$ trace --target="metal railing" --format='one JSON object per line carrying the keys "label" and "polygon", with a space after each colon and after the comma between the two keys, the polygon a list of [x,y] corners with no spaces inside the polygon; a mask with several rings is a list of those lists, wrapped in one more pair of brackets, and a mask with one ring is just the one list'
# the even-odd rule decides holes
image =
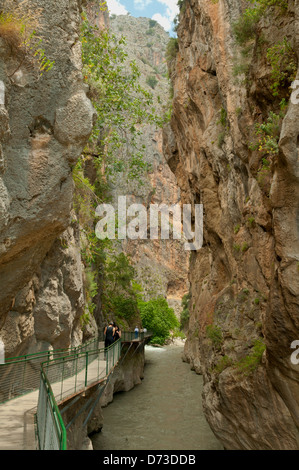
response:
{"label": "metal railing", "polygon": [[119,360],[121,352],[121,341],[119,340],[107,348],[103,348],[96,350],[77,353],[60,358],[51,361],[47,361],[41,365],[41,380],[39,396],[36,416],[37,428],[37,432],[40,450],[66,450],[66,429],[57,404],[65,399],[84,391],[88,387],[107,377]]}
{"label": "metal railing", "polygon": [[39,449],[41,450],[45,449],[52,450],[65,450],[67,447],[67,435],[65,426],[63,421],[50,384],[43,370],[41,372],[39,394],[36,418]]}
{"label": "metal railing", "polygon": [[73,354],[96,349],[98,348],[100,338],[95,338],[79,346],[66,349],[51,350],[15,357],[7,358],[5,363],[0,365],[0,404],[12,399],[31,392],[39,388],[40,382],[40,376],[41,364],[45,362],[58,359]]}
{"label": "metal railing", "polygon": [[[0,365],[0,404],[22,395],[29,393],[39,388],[40,380],[40,368],[42,363],[78,353],[86,351],[90,351],[98,349],[99,343],[104,340],[103,333],[102,335],[87,342],[82,345],[75,347],[71,347],[67,349],[49,350],[36,353],[28,354],[21,356],[7,358],[5,363]],[[152,334],[149,332],[139,332],[137,339],[134,331],[122,331],[121,341],[125,341],[142,340]]]}
{"label": "metal railing", "polygon": [[147,338],[152,336],[152,332],[148,331],[143,331],[136,333],[135,331],[131,331],[125,330],[127,331],[122,331],[121,336],[121,341],[126,341],[130,342],[134,340],[143,340]]}
{"label": "metal railing", "polygon": [[122,331],[121,339],[115,342],[107,348],[99,347],[103,339],[103,335],[79,346],[66,349],[44,351],[6,359],[5,364],[0,364],[0,404],[17,397],[39,389],[38,403],[36,417],[38,440],[40,449],[66,450],[66,429],[57,403],[77,394],[108,376],[119,360],[121,353],[121,342],[141,341],[151,336],[150,332],[139,332],[137,336],[134,331]]}

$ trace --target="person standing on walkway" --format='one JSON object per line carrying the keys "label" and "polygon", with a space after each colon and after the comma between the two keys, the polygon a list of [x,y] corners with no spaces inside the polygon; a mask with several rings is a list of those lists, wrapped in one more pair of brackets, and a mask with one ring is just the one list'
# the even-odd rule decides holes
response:
{"label": "person standing on walkway", "polygon": [[138,337],[139,331],[138,326],[136,326],[134,331],[135,333],[135,339],[139,338]]}
{"label": "person standing on walkway", "polygon": [[120,337],[121,339],[121,331],[118,326],[114,323],[115,330],[114,341],[117,341]]}
{"label": "person standing on walkway", "polygon": [[115,329],[113,325],[113,321],[109,322],[108,328],[107,326],[104,331],[105,339],[105,348],[109,347],[114,341]]}

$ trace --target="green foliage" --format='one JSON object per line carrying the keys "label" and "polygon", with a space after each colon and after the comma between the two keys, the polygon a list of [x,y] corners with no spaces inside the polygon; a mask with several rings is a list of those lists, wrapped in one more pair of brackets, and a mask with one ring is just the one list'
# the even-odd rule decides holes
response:
{"label": "green foliage", "polygon": [[247,75],[247,74],[249,70],[249,63],[245,62],[246,63],[243,62],[239,63],[235,63],[233,69],[233,73],[234,77],[236,77],[240,75]]}
{"label": "green foliage", "polygon": [[234,232],[236,235],[239,231],[241,227],[240,224],[237,224],[234,228]]}
{"label": "green foliage", "polygon": [[186,337],[185,333],[178,328],[173,329],[172,338],[175,338],[186,339]]}
{"label": "green foliage", "polygon": [[81,33],[83,72],[84,80],[89,86],[89,96],[97,113],[97,117],[89,142],[74,169],[73,174],[75,184],[74,205],[80,230],[81,251],[86,273],[85,295],[88,307],[83,319],[87,321],[94,309],[93,298],[96,294],[101,293],[102,308],[105,316],[134,322],[139,316],[137,301],[138,297],[138,289],[134,281],[134,270],[124,254],[111,254],[112,244],[110,240],[99,240],[95,234],[95,208],[99,204],[107,201],[108,183],[117,172],[125,172],[129,179],[137,179],[148,170],[148,165],[143,161],[144,146],[138,137],[142,134],[144,124],[152,124],[162,126],[164,118],[157,115],[153,106],[153,95],[140,86],[140,72],[135,62],[129,62],[123,48],[125,41],[123,37],[118,39],[107,30],[102,31],[90,25],[85,14],[83,14]]}
{"label": "green foliage", "polygon": [[149,28],[153,28],[154,27],[158,24],[156,20],[150,19],[149,20]]}
{"label": "green foliage", "polygon": [[241,250],[242,252],[246,252],[249,248],[249,246],[247,242],[244,242],[242,245]]}
{"label": "green foliage", "polygon": [[[257,177],[257,181],[260,187],[268,198],[269,196],[269,190],[270,192],[272,173],[270,168],[270,164],[268,161],[268,164],[263,164],[261,168],[258,170]],[[268,160],[264,159],[262,160],[266,161]]]}
{"label": "green foliage", "polygon": [[23,63],[29,64],[38,70],[40,77],[45,72],[50,71],[54,64],[54,61],[50,61],[46,56],[45,51],[42,47],[42,39],[38,36],[37,31],[41,26],[39,17],[41,11],[37,9],[33,11],[28,3],[28,0],[23,0],[21,3],[17,4],[11,0],[4,0],[0,8],[0,37],[10,46],[12,54],[20,60],[20,63],[15,71],[11,75],[15,73]]}
{"label": "green foliage", "polygon": [[252,150],[258,150],[263,156],[266,155],[274,156],[278,154],[279,149],[278,145],[280,134],[281,124],[283,113],[277,114],[271,111],[270,112],[267,121],[260,124],[255,124],[255,133],[258,138],[257,142],[249,144],[249,148]]}
{"label": "green foliage", "polygon": [[254,341],[254,343],[253,347],[249,355],[245,357],[235,364],[235,366],[240,373],[246,376],[254,372],[261,362],[263,354],[266,348],[266,346],[263,340],[259,339],[258,339]]}
{"label": "green foliage", "polygon": [[139,301],[138,305],[139,305],[140,314],[142,321],[142,325],[153,332],[153,336],[151,340],[152,343],[160,344],[164,344],[166,339],[170,337],[170,331],[179,328],[179,323],[174,313],[173,309],[169,308],[168,304],[165,298],[159,297],[146,302],[144,301]]}
{"label": "green foliage", "polygon": [[94,297],[97,295],[98,291],[98,285],[96,277],[96,273],[92,271],[90,267],[89,268],[85,270],[85,278],[86,282],[85,291],[87,304],[89,313],[92,314],[95,308],[95,304],[93,302]]}
{"label": "green foliage", "polygon": [[255,218],[253,217],[249,217],[247,220],[248,225],[251,227],[253,227],[255,223]]}
{"label": "green foliage", "polygon": [[85,281],[84,288],[86,307],[81,319],[82,326],[88,324],[96,306],[94,302],[94,297],[100,292],[100,278],[103,268],[103,264],[105,260],[105,248],[109,247],[111,243],[110,240],[100,240],[96,237],[94,229],[95,222],[94,219],[94,209],[101,200],[97,194],[98,181],[94,186],[84,174],[84,159],[82,155],[73,171],[73,175],[75,187],[73,203],[80,229],[80,235],[81,255],[83,263],[85,267]]}
{"label": "green foliage", "polygon": [[224,127],[228,126],[227,125],[227,113],[226,109],[222,107],[220,113],[220,117],[218,121],[217,120],[217,124],[219,124],[223,126]]}
{"label": "green foliage", "polygon": [[33,53],[33,55],[37,60],[39,71],[40,76],[42,76],[44,72],[47,72],[51,70],[55,63],[56,62],[52,61],[46,56],[45,51],[42,47],[37,47],[42,44],[42,41],[40,40]]}
{"label": "green foliage", "polygon": [[90,96],[98,117],[90,140],[93,151],[105,165],[106,175],[127,169],[129,178],[137,178],[146,172],[148,167],[143,160],[144,148],[138,142],[138,136],[142,134],[142,125],[148,123],[162,126],[164,118],[157,115],[153,106],[153,96],[139,84],[140,72],[134,60],[128,63],[127,56],[123,49],[126,40],[122,37],[118,39],[107,30],[101,30],[90,25],[85,15],[83,15],[81,34],[83,70],[84,78],[90,88]]}
{"label": "green foliage", "polygon": [[139,316],[138,303],[140,287],[138,284],[134,283],[135,271],[134,267],[130,263],[129,259],[123,252],[117,255],[113,254],[111,257],[106,259],[102,284],[102,307],[104,314],[107,318],[112,316],[118,318],[116,319],[122,318],[129,322],[132,321]]}
{"label": "green foliage", "polygon": [[[236,41],[241,47],[242,58],[235,63],[233,72],[235,77],[243,74],[247,77],[251,61],[247,56],[252,53],[256,44],[260,46],[264,41],[259,29],[259,21],[266,15],[276,12],[284,13],[288,7],[288,2],[285,0],[248,0],[252,5],[246,9],[239,19],[233,26],[233,30]],[[272,68],[271,76],[272,82],[271,87],[274,98],[283,95],[289,97],[291,92],[289,88],[291,83],[295,79],[297,70],[297,57],[295,52],[285,37],[282,41],[275,44],[267,50],[267,59]],[[272,9],[276,6],[276,10]]]}
{"label": "green foliage", "polygon": [[172,62],[176,57],[177,54],[179,50],[178,39],[173,37],[171,37],[168,42],[167,44],[165,57],[168,64]]}
{"label": "green foliage", "polygon": [[[266,349],[266,345],[262,339],[256,339],[253,344],[250,354],[245,357],[239,361],[235,362],[230,357],[226,355],[221,358],[216,365],[213,370],[216,374],[220,374],[225,368],[232,366],[242,375],[247,376],[253,373],[257,368],[261,362],[263,354]],[[237,330],[235,330],[235,334],[237,334]]]}
{"label": "green foliage", "polygon": [[147,30],[145,34],[148,35],[152,35],[153,36],[155,34],[153,29],[151,28]]}
{"label": "green foliage", "polygon": [[153,89],[155,88],[158,82],[158,81],[155,76],[148,76],[146,80],[146,83]]}
{"label": "green foliage", "polygon": [[217,125],[221,125],[223,129],[219,134],[218,137],[218,148],[221,148],[225,140],[225,138],[229,125],[227,118],[227,112],[225,108],[223,106],[220,111],[220,116],[217,122],[216,123]]}
{"label": "green foliage", "polygon": [[177,3],[178,6],[180,10],[182,9],[184,5],[186,0],[178,0]]}
{"label": "green foliage", "polygon": [[118,255],[114,255],[107,261],[106,274],[106,278],[111,285],[111,289],[114,290],[119,286],[122,290],[130,289],[131,283],[133,281],[135,273],[135,269],[131,265],[128,258],[123,252]]}
{"label": "green foliage", "polygon": [[221,148],[225,141],[226,132],[224,131],[223,131],[219,133],[218,138],[218,148]]}
{"label": "green foliage", "polygon": [[223,370],[233,365],[233,361],[229,356],[225,355],[218,361],[218,362],[214,368],[213,370],[216,374],[220,374]]}
{"label": "green foliage", "polygon": [[188,323],[189,322],[190,310],[191,291],[183,296],[181,304],[182,308],[182,310],[180,316],[180,325],[181,329],[184,329]]}
{"label": "green foliage", "polygon": [[87,158],[82,155],[73,170],[73,176],[75,187],[73,202],[73,206],[76,213],[78,222],[80,227],[81,245],[81,254],[85,266],[89,266],[92,264],[99,264],[103,257],[103,251],[104,247],[110,244],[110,240],[100,240],[96,237],[94,229],[95,225],[95,220],[94,215],[96,206],[103,201],[103,193],[105,190],[105,185],[101,180],[100,172],[98,172],[96,183],[91,184],[90,180],[84,175],[84,165]]}
{"label": "green foliage", "polygon": [[206,333],[207,337],[211,340],[214,346],[218,349],[220,349],[220,347],[222,344],[223,340],[221,328],[219,326],[211,324],[206,327]]}
{"label": "green foliage", "polygon": [[283,10],[286,10],[288,7],[288,1],[286,0],[249,0],[251,3],[255,5],[255,8],[260,8],[261,11],[264,12],[270,7],[276,6],[274,7],[279,7]]}
{"label": "green foliage", "polygon": [[264,15],[268,12],[269,8],[275,6],[280,8],[282,12],[286,10],[288,6],[287,0],[248,0],[253,5],[246,9],[237,22],[234,24],[233,29],[236,40],[239,45],[244,46],[250,41],[255,39],[257,35],[257,27],[259,22]]}
{"label": "green foliage", "polygon": [[257,25],[261,17],[261,13],[259,9],[254,8],[250,8],[245,10],[245,12],[240,17],[238,21],[233,25],[233,29],[234,35],[238,44],[242,46],[248,44],[249,41],[255,38]]}
{"label": "green foliage", "polygon": [[271,47],[267,51],[267,58],[272,68],[272,72],[271,77],[273,82],[271,88],[272,88],[273,96],[279,96],[281,86],[282,87],[289,87],[295,78],[297,70],[297,58],[295,52],[289,42],[285,38],[280,42]]}

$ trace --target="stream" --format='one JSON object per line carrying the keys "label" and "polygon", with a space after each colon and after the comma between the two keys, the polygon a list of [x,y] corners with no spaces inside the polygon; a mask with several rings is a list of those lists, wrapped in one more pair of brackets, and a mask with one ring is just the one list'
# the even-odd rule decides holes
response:
{"label": "stream", "polygon": [[149,346],[145,346],[145,361],[144,378],[141,384],[134,387],[131,391],[116,393],[113,402],[103,409],[104,425],[102,431],[92,438],[94,450],[222,450],[223,448],[212,432],[203,414],[201,397],[203,384],[203,380],[201,376],[190,370],[189,364],[183,362],[181,358],[183,351],[183,345],[171,345],[161,348]]}

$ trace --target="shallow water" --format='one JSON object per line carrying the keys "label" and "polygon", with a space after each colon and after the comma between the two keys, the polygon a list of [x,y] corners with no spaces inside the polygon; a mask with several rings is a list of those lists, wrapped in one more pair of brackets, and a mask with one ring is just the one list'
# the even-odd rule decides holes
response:
{"label": "shallow water", "polygon": [[202,384],[202,377],[190,370],[190,366],[182,361],[183,346],[171,346],[156,348],[146,345],[145,352],[145,362],[144,378],[141,384],[130,391],[115,394],[113,402],[103,409],[104,423],[102,431],[92,438],[94,450],[215,450],[223,448],[212,432],[204,417],[201,404]]}

